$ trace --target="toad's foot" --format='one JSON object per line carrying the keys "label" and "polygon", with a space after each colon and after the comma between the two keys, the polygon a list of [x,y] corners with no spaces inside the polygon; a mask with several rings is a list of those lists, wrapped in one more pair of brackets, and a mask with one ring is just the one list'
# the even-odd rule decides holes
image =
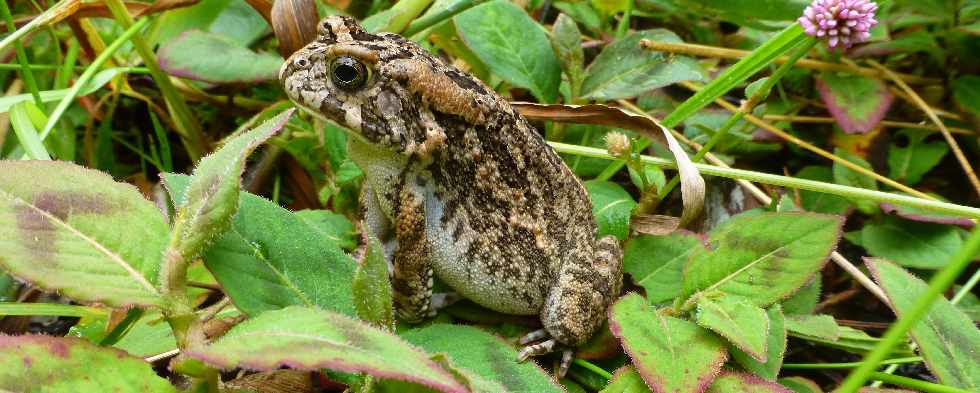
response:
{"label": "toad's foot", "polygon": [[[544,329],[540,329],[531,332],[521,338],[518,342],[524,346],[518,355],[518,362],[522,362],[533,356],[537,356],[561,350],[562,354],[562,358],[557,375],[559,379],[565,375],[573,360],[574,356],[573,348],[570,348],[561,344],[557,341]],[[534,344],[530,343],[538,342]]]}

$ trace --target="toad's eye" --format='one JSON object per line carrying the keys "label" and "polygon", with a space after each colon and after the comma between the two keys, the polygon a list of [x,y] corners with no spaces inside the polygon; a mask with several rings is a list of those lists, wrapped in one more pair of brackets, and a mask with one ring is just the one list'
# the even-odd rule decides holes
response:
{"label": "toad's eye", "polygon": [[334,83],[339,87],[346,90],[353,90],[364,86],[369,78],[369,70],[363,63],[349,56],[339,56],[331,63],[331,76]]}

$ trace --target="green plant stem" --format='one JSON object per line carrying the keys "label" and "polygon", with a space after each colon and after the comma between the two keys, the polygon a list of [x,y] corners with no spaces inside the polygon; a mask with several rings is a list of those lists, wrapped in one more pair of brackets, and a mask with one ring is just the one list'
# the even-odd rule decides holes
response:
{"label": "green plant stem", "polygon": [[888,374],[879,372],[872,372],[870,376],[874,379],[882,381],[891,384],[915,389],[922,392],[933,393],[970,393],[969,391],[957,388],[916,379]]}
{"label": "green plant stem", "polygon": [[574,361],[574,363],[588,370],[609,380],[614,376],[604,369],[594,364],[584,360],[576,358]]}
{"label": "green plant stem", "polygon": [[[843,369],[856,368],[862,364],[862,362],[848,362],[844,363],[787,363],[782,366],[783,369]],[[881,365],[885,365],[892,364],[896,365],[900,364],[919,363],[923,361],[923,357],[904,357],[902,358],[887,359],[878,364]]]}
{"label": "green plant stem", "polygon": [[[183,97],[178,92],[167,74],[160,69],[157,58],[141,35],[135,35],[130,38],[134,47],[148,69],[151,76],[157,84],[163,96],[187,152],[191,159],[196,161],[203,155],[207,148],[207,144],[198,124]],[[118,24],[128,29],[135,23],[121,0],[104,0]]]}
{"label": "green plant stem", "polygon": [[100,53],[77,79],[66,95],[61,100],[52,112],[40,135],[41,140],[44,140],[57,123],[68,107],[74,100],[82,89],[111,57],[127,40],[137,34],[149,21],[147,18],[143,18],[131,26],[126,30],[114,41],[108,45],[102,53]]}
{"label": "green plant stem", "polygon": [[8,302],[0,302],[0,316],[54,316],[77,317],[81,318],[88,317],[108,317],[110,310],[93,307],[74,305],[50,303],[30,303]]}
{"label": "green plant stem", "polygon": [[[805,35],[799,24],[794,23],[771,38],[748,56],[743,58],[727,69],[698,92],[683,102],[660,122],[667,128],[674,128],[686,119],[747,79],[768,65],[774,60],[802,42],[813,39]],[[608,180],[624,166],[626,162],[621,160],[611,163],[597,178],[601,180]],[[641,151],[651,143],[648,139],[637,142]]]}
{"label": "green plant stem", "polygon": [[[819,192],[851,198],[871,200],[878,202],[887,202],[903,206],[920,208],[926,210],[975,219],[980,219],[980,209],[972,207],[890,193],[810,180],[738,169],[695,163],[694,165],[702,174],[750,181],[773,185]],[[605,150],[601,149],[555,142],[547,142],[558,152],[605,159],[610,160],[618,160],[608,154]],[[676,168],[674,161],[666,159],[641,155],[640,159],[645,163],[668,168]]]}
{"label": "green plant stem", "polygon": [[954,305],[960,302],[967,294],[971,293],[973,288],[980,282],[980,270],[976,270],[973,274],[963,286],[959,290],[950,301]]}
{"label": "green plant stem", "polygon": [[[698,163],[727,135],[730,129],[755,108],[757,104],[766,98],[773,87],[794,66],[796,62],[807,54],[818,41],[809,36],[789,57],[785,62],[781,64],[756,92],[749,97],[726,121],[696,153],[692,158],[693,162]],[[673,176],[666,186],[662,188],[658,194],[658,199],[664,199],[674,188],[679,182],[679,176]]]}
{"label": "green plant stem", "polygon": [[407,37],[412,36],[447,19],[448,19],[468,9],[485,2],[489,0],[460,0],[451,4],[441,11],[435,13],[418,19],[409,24],[407,28],[403,31],[402,35]]}
{"label": "green plant stem", "polygon": [[[34,18],[25,25],[0,40],[0,51],[4,50],[11,44],[19,41],[21,38],[48,23],[52,18],[61,13],[63,8],[75,2],[71,0],[61,0],[44,12]],[[8,26],[13,26],[13,23]]]}
{"label": "green plant stem", "polygon": [[980,250],[980,229],[975,229],[957,254],[953,256],[949,263],[931,279],[925,293],[918,297],[915,301],[886,332],[879,343],[875,347],[864,359],[861,366],[849,374],[838,390],[845,393],[856,392],[864,383],[868,379],[874,377],[890,383],[892,382],[878,377],[891,374],[877,373],[873,370],[891,352],[892,348],[905,338],[906,334],[928,311],[933,302],[953,283],[961,272],[968,266],[972,259]]}
{"label": "green plant stem", "polygon": [[[39,108],[43,107],[43,103],[41,99],[38,86],[31,70],[28,66],[29,63],[23,47],[19,40],[14,41],[16,57],[20,66],[21,76],[34,99],[35,103]],[[7,25],[9,33],[13,34],[16,32],[12,15],[6,1],[0,1],[0,11]]]}

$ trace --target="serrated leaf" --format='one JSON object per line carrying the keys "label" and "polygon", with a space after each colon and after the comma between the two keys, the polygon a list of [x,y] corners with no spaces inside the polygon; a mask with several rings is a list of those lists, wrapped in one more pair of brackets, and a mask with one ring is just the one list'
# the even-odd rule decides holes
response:
{"label": "serrated leaf", "polygon": [[823,101],[827,106],[828,110],[845,133],[866,133],[876,126],[884,117],[890,107],[894,97],[885,84],[880,80],[852,74],[840,74],[832,72],[825,72],[820,74],[816,80],[816,86]]}
{"label": "serrated leaf", "polygon": [[597,237],[602,237],[608,235],[614,235],[620,240],[625,239],[629,231],[631,213],[637,204],[630,194],[617,184],[609,181],[591,180],[583,183],[590,196],[592,203],[592,211],[598,227]]}
{"label": "serrated leaf", "polygon": [[532,362],[516,363],[517,351],[510,345],[501,339],[474,327],[443,324],[433,324],[423,328],[407,331],[401,335],[402,339],[431,353],[441,352],[448,354],[454,365],[489,381],[499,382],[509,392],[561,392],[562,390],[543,370]]}
{"label": "serrated leaf", "polygon": [[[941,297],[932,303],[927,314],[913,327],[909,334],[919,346],[919,351],[928,367],[941,383],[971,391],[980,391],[980,357],[977,352],[980,348],[980,332],[971,319],[944,298]],[[926,293],[927,284],[892,262],[882,259],[868,258],[866,264],[890,300],[890,305],[897,316],[901,317],[908,312],[915,301]]]}
{"label": "serrated leaf", "polygon": [[725,372],[717,378],[707,391],[709,393],[791,393],[791,391],[785,387],[775,383],[764,380],[749,374],[730,372]]}
{"label": "serrated leaf", "polygon": [[769,331],[766,340],[766,347],[767,359],[764,363],[757,361],[744,352],[736,348],[732,349],[732,358],[739,364],[747,370],[759,377],[769,381],[774,381],[778,375],[783,362],[783,357],[785,353],[787,344],[787,333],[784,316],[780,306],[777,304],[770,307],[766,312],[769,323]]}
{"label": "serrated leaf", "polygon": [[908,267],[928,269],[935,269],[942,268],[948,261],[962,246],[963,241],[954,226],[937,224],[912,222],[893,217],[884,217],[880,223],[867,223],[861,231],[861,245],[873,256],[887,258]]}
{"label": "serrated leaf", "polygon": [[[251,316],[292,305],[316,306],[351,316],[355,315],[351,286],[355,263],[328,237],[295,214],[266,199],[243,191],[240,195],[240,208],[232,219],[231,228],[209,248],[204,258],[207,267],[241,311]],[[163,179],[174,201],[184,200],[188,176],[167,174]]]}
{"label": "serrated leaf", "polygon": [[[832,169],[834,180],[838,184],[872,190],[878,190],[878,188],[876,180],[846,167],[836,162],[835,162]],[[834,154],[863,168],[873,170],[870,164],[860,157],[843,149],[838,148],[834,150]],[[875,201],[864,199],[850,199],[851,203],[859,210],[867,214],[872,214],[876,212],[878,207]]]}
{"label": "serrated leaf", "polygon": [[554,103],[557,97],[561,69],[544,31],[525,11],[508,1],[496,0],[479,5],[459,14],[454,19],[457,31],[464,42],[493,72],[507,82],[520,87],[528,88],[540,102]]}
{"label": "serrated leaf", "polygon": [[767,362],[767,337],[769,333],[769,321],[765,310],[754,305],[747,300],[736,296],[725,295],[721,296],[705,296],[698,301],[694,319],[699,325],[709,329],[722,336],[737,348],[743,351],[758,362]]}
{"label": "serrated leaf", "polygon": [[647,386],[636,370],[632,365],[627,365],[618,369],[614,374],[608,385],[599,392],[602,393],[638,393],[651,392]]}
{"label": "serrated leaf", "polygon": [[718,291],[750,299],[756,306],[765,307],[786,297],[795,292],[823,267],[840,236],[842,221],[840,217],[807,213],[763,213],[750,216],[735,216],[728,222],[710,233],[708,242],[712,249],[695,251],[684,273],[684,296],[691,296],[698,292]]}
{"label": "serrated leaf", "polygon": [[669,235],[663,236],[642,235],[631,238],[627,243],[624,250],[623,269],[632,276],[635,283],[645,289],[647,299],[654,304],[673,299],[681,295],[683,290],[683,269],[691,254],[704,247],[700,240],[695,234],[676,232]]}
{"label": "serrated leaf", "polygon": [[96,346],[87,340],[71,338],[59,338],[41,335],[13,336],[0,335],[0,371],[0,390],[40,392],[128,392],[161,393],[178,391],[165,379],[157,376],[149,364],[120,350]]}
{"label": "serrated leaf", "polygon": [[925,142],[925,140],[931,133],[925,130],[903,129],[894,135],[903,136],[907,143],[901,145],[896,141],[889,146],[888,157],[889,177],[901,181],[906,184],[913,185],[919,182],[922,176],[938,164],[949,150],[948,144],[943,141]]}
{"label": "serrated leaf", "polygon": [[241,175],[244,169],[245,159],[252,151],[283,127],[295,109],[290,109],[265,122],[253,129],[227,140],[221,148],[201,160],[191,177],[186,193],[177,210],[171,244],[172,250],[185,258],[191,258],[202,252],[207,245],[222,234],[231,225],[231,220],[238,208],[238,196],[241,184]]}
{"label": "serrated leaf", "polygon": [[186,351],[188,356],[222,369],[245,368],[265,371],[287,366],[296,369],[313,370],[324,368],[347,372],[362,372],[376,377],[401,380],[420,384],[444,392],[465,392],[465,388],[448,373],[431,360],[428,356],[397,337],[361,322],[342,315],[314,308],[292,306],[282,309],[263,313],[236,326],[218,340],[202,348]]}
{"label": "serrated leaf", "polygon": [[254,83],[276,79],[280,68],[284,60],[276,53],[257,53],[221,34],[205,32],[198,30],[190,30],[163,44],[158,51],[159,67],[171,75],[216,84],[241,83]]}
{"label": "serrated leaf", "polygon": [[85,302],[98,302],[117,307],[159,305],[161,300],[157,286],[158,272],[168,230],[160,212],[131,185],[116,182],[104,173],[65,162],[39,161],[0,161],[0,266],[46,290],[58,291],[74,299]]}
{"label": "serrated leaf", "polygon": [[958,105],[977,116],[980,116],[980,75],[963,75],[954,80],[953,84],[953,96]]}
{"label": "serrated leaf", "polygon": [[614,304],[610,312],[610,327],[614,335],[618,337],[637,370],[652,390],[659,393],[672,392],[701,392],[706,388],[720,371],[722,365],[728,357],[724,345],[719,337],[691,322],[672,317],[658,315],[653,307],[649,306],[647,301],[637,294],[628,294]]}
{"label": "serrated leaf", "polygon": [[681,39],[675,33],[662,29],[655,29],[633,33],[605,47],[587,69],[581,89],[582,98],[603,101],[635,97],[644,92],[681,81],[691,80],[698,81],[704,79],[703,72],[695,60],[684,56],[669,55],[644,49],[639,46],[639,40],[644,39],[666,42],[681,43]]}
{"label": "serrated leaf", "polygon": [[364,255],[359,262],[353,278],[352,291],[355,307],[359,318],[388,331],[394,331],[394,314],[392,288],[389,279],[388,265],[385,258],[383,246],[377,238],[369,235]]}

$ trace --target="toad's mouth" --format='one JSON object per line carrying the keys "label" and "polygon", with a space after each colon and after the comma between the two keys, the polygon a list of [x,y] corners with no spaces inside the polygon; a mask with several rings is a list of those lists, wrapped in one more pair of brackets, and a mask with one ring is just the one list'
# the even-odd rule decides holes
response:
{"label": "toad's mouth", "polygon": [[290,97],[294,105],[304,111],[316,118],[331,123],[341,129],[350,137],[354,139],[358,142],[370,145],[373,144],[359,132],[355,131],[343,124],[339,123],[339,122],[324,115],[318,110],[313,109],[299,101]]}

